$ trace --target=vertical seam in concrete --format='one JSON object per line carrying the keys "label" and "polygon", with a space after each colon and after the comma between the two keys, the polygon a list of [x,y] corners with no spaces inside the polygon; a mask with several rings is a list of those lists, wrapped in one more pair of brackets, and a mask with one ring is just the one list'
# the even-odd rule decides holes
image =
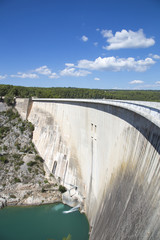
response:
{"label": "vertical seam in concrete", "polygon": [[27,120],[31,111],[33,103],[32,99],[30,97],[29,99],[27,108],[26,119]]}

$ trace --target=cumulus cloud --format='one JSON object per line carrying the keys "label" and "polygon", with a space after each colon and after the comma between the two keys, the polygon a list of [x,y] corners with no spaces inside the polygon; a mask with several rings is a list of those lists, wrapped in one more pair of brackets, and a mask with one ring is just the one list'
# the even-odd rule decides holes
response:
{"label": "cumulus cloud", "polygon": [[149,56],[157,60],[159,60],[160,58],[160,56],[156,54],[149,54]]}
{"label": "cumulus cloud", "polygon": [[99,81],[101,79],[97,77],[94,78],[95,81]]}
{"label": "cumulus cloud", "polygon": [[146,71],[149,67],[155,63],[155,62],[153,59],[149,58],[147,58],[143,60],[137,60],[136,62],[135,58],[130,57],[128,58],[116,58],[112,56],[113,57],[103,57],[105,58],[99,57],[93,61],[88,60],[84,59],[79,61],[78,63],[78,67],[83,69],[94,70],[116,71],[120,71],[124,70],[141,72]]}
{"label": "cumulus cloud", "polygon": [[[50,68],[49,68],[45,65],[43,66],[42,66],[33,70],[28,71],[28,73],[26,73],[18,72],[17,74],[13,75],[14,74],[10,75],[10,77],[15,78],[30,78],[32,79],[41,77],[39,76],[42,75],[46,76],[51,79],[55,79],[59,78],[58,74],[54,72],[52,72]],[[70,64],[69,65],[70,67]]]}
{"label": "cumulus cloud", "polygon": [[104,38],[109,38],[113,37],[113,35],[112,30],[102,30],[101,33]]}
{"label": "cumulus cloud", "polygon": [[68,67],[74,67],[74,64],[72,63],[65,63],[65,66]]}
{"label": "cumulus cloud", "polygon": [[10,75],[11,77],[24,78],[31,78],[32,79],[39,78],[39,76],[37,74],[33,73],[24,73],[18,72],[17,75]]}
{"label": "cumulus cloud", "polygon": [[134,80],[128,83],[133,84],[141,84],[145,82],[141,80],[140,80]]}
{"label": "cumulus cloud", "polygon": [[157,81],[154,83],[159,85],[160,83],[160,81]]}
{"label": "cumulus cloud", "polygon": [[38,68],[33,71],[34,72],[39,73],[37,74],[48,76],[48,78],[52,79],[56,79],[60,77],[54,72],[52,72],[50,68],[47,68],[49,67],[45,65],[43,66],[42,66]]}
{"label": "cumulus cloud", "polygon": [[51,79],[56,79],[60,77],[54,72],[52,73],[50,74],[52,75],[47,76]]}
{"label": "cumulus cloud", "polygon": [[127,48],[146,48],[154,45],[155,44],[155,40],[152,38],[146,38],[145,33],[144,35],[143,29],[140,29],[136,32],[135,32],[131,30],[128,31],[124,29],[123,28],[121,32],[116,32],[115,35],[112,33],[112,30],[102,30],[101,33],[103,37],[107,39],[108,40],[106,40],[109,45],[103,47],[104,49],[109,50],[113,50]]}
{"label": "cumulus cloud", "polygon": [[84,70],[79,69],[77,71],[76,68],[70,67],[72,68],[68,67],[64,69],[60,72],[61,77],[62,76],[72,76],[76,77],[87,76],[89,74],[91,74],[91,72]]}
{"label": "cumulus cloud", "polygon": [[88,37],[84,35],[83,35],[81,39],[83,42],[87,42],[88,41]]}
{"label": "cumulus cloud", "polygon": [[8,75],[0,75],[0,80],[5,79],[7,76]]}
{"label": "cumulus cloud", "polygon": [[42,66],[34,70],[36,72],[39,74],[45,75],[49,75],[53,72],[45,65],[43,66]]}
{"label": "cumulus cloud", "polygon": [[156,59],[160,59],[160,56],[158,55],[153,55],[153,58]]}

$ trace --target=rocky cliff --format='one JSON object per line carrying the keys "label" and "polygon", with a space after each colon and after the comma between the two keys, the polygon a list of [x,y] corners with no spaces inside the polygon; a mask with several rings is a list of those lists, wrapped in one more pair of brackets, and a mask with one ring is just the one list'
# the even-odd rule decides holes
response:
{"label": "rocky cliff", "polygon": [[23,121],[20,117],[17,111],[13,108],[7,107],[4,103],[0,102],[0,208],[6,205],[21,205],[51,203],[55,201],[61,201],[61,195],[58,189],[57,181],[55,179],[52,174],[47,180],[43,166],[43,160],[38,154],[32,142],[32,132],[34,128],[32,124],[27,121]]}

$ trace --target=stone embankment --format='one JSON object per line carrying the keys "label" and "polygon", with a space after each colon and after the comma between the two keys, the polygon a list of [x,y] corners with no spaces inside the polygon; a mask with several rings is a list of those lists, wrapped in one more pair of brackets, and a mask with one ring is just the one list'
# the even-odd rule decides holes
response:
{"label": "stone embankment", "polygon": [[45,177],[44,164],[43,159],[39,156],[37,151],[32,141],[32,133],[34,129],[33,125],[27,121],[23,121],[16,110],[8,107],[4,103],[0,103],[0,208],[1,208],[7,205],[36,205],[57,202],[61,201],[61,193],[59,192],[59,188],[58,183],[52,174],[47,178]]}

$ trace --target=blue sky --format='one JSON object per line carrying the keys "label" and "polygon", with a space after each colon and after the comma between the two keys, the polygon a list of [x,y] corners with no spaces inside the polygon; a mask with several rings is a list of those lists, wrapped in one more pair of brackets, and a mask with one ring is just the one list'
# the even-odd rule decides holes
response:
{"label": "blue sky", "polygon": [[84,0],[78,1],[74,0],[0,0],[0,84],[8,84],[26,86],[55,87],[76,87],[89,88],[112,89],[160,89],[160,0]]}

